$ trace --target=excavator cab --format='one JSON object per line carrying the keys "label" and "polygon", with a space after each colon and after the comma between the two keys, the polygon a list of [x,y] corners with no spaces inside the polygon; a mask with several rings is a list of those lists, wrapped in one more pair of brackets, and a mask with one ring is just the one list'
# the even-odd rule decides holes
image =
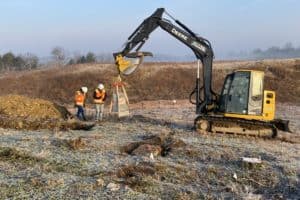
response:
{"label": "excavator cab", "polygon": [[264,76],[264,72],[260,71],[252,70],[238,70],[226,76],[224,83],[219,104],[219,111],[226,114],[224,116],[230,117],[247,119],[264,120],[273,120],[275,116],[275,92],[271,91],[263,90]]}

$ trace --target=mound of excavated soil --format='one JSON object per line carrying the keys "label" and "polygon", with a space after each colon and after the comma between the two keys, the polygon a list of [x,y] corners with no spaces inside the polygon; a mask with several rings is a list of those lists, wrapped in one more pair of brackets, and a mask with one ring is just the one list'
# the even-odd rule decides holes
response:
{"label": "mound of excavated soil", "polygon": [[15,95],[9,95],[5,96],[0,96],[0,127],[4,128],[21,129],[31,130],[44,129],[51,129],[66,130],[70,129],[77,130],[88,130],[92,128],[95,124],[86,123],[74,120],[66,120],[72,118],[71,113],[64,107],[49,101],[44,100],[35,98],[31,98],[23,96]]}
{"label": "mound of excavated soil", "polygon": [[34,119],[66,119],[70,114],[66,108],[62,106],[60,106],[52,102],[40,99],[27,97],[18,95],[8,95],[6,96],[1,96],[0,99],[0,114],[5,116],[12,117],[16,117]]}

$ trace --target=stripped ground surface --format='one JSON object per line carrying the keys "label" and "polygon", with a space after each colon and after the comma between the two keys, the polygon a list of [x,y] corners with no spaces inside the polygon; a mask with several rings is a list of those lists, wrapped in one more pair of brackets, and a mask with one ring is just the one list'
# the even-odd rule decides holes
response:
{"label": "stripped ground surface", "polygon": [[[294,134],[287,135],[281,134],[281,139],[267,140],[250,137],[235,137],[227,135],[212,135],[208,134],[200,135],[192,130],[193,119],[195,118],[194,108],[185,101],[177,101],[175,105],[170,101],[154,101],[131,105],[132,117],[121,121],[110,119],[107,115],[105,121],[97,125],[90,131],[51,131],[47,130],[35,131],[19,131],[0,128],[0,199],[10,198],[25,199],[38,199],[42,198],[65,199],[91,198],[106,199],[214,199],[222,198],[249,199],[297,199],[300,195],[300,145],[298,141],[300,133],[300,107],[283,104],[277,107],[277,116],[291,120],[291,127]],[[144,154],[125,152],[123,148],[131,144],[150,145],[162,150],[167,146],[167,150],[162,153],[154,153],[153,158],[149,152]],[[249,167],[242,164],[241,157],[254,157],[262,159],[262,165]]]}

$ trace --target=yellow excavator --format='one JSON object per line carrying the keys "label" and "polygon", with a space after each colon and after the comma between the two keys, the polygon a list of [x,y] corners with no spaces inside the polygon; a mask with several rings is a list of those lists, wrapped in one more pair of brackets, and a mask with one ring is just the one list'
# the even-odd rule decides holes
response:
{"label": "yellow excavator", "polygon": [[[140,51],[141,48],[155,29],[159,27],[180,41],[192,50],[197,59],[197,72],[196,85],[189,97],[191,103],[195,104],[197,116],[194,123],[197,131],[202,132],[214,132],[227,133],[268,137],[276,137],[278,130],[290,132],[287,120],[275,119],[275,91],[264,90],[264,72],[255,70],[237,70],[226,76],[222,90],[220,94],[216,94],[212,89],[212,66],[214,55],[210,42],[206,39],[196,34],[185,25],[173,17],[162,8],[158,8],[151,16],[145,19],[129,37],[123,50],[113,54],[120,75],[131,75],[143,61],[144,56],[152,56],[152,52],[146,52]],[[200,81],[200,71],[201,63],[203,68],[202,73],[202,84]],[[162,18],[165,13],[170,19]],[[172,24],[172,19],[176,24]]]}

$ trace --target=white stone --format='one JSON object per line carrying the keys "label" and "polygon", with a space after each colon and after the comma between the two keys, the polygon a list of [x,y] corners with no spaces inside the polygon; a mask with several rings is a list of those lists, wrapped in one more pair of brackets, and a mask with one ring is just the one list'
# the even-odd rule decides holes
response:
{"label": "white stone", "polygon": [[117,184],[113,183],[109,183],[107,186],[107,190],[108,189],[111,191],[116,191],[120,189],[120,186]]}

